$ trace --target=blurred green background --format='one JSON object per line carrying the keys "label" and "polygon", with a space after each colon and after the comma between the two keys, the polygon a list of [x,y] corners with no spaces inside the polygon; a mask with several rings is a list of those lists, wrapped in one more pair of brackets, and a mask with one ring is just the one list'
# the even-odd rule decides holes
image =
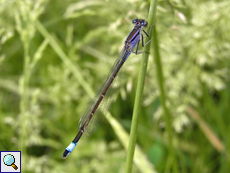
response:
{"label": "blurred green background", "polygon": [[[68,0],[64,1],[44,0],[0,0],[0,147],[0,151],[22,151],[22,166],[23,172],[49,173],[90,172],[95,173],[99,172],[124,173],[126,154],[126,146],[130,129],[139,67],[141,56],[131,55],[123,67],[120,79],[120,87],[116,90],[117,98],[109,110],[111,114],[89,138],[84,135],[75,149],[66,160],[61,158],[63,152],[75,136],[78,130],[78,121],[112,66],[122,47],[127,36],[133,27],[131,22],[135,17],[147,19],[150,2],[146,0],[129,0],[125,1],[113,0],[102,1],[94,0]],[[229,139],[230,129],[229,123],[230,119],[230,84],[229,80],[230,54],[230,1],[214,1],[198,0],[191,1],[177,0],[158,1],[155,25],[165,80],[165,88],[167,96],[166,103],[171,116],[170,122],[175,155],[174,162],[171,157],[162,109],[160,101],[160,93],[157,81],[156,67],[153,56],[154,50],[151,45],[149,61],[145,84],[142,107],[137,137],[137,147],[133,172],[172,172],[195,173],[230,172],[230,160],[229,155],[230,143]]]}

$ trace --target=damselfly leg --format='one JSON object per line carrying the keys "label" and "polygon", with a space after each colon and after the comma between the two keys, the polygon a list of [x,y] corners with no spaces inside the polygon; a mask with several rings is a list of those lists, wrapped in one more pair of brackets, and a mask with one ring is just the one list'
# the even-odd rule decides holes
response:
{"label": "damselfly leg", "polygon": [[[138,49],[140,41],[140,39],[142,43],[142,47],[144,47],[149,44],[152,40],[152,37],[145,45],[144,42],[144,37],[142,33],[140,31],[140,34],[141,40],[140,38],[136,46],[136,50],[131,52],[136,54],[136,55],[144,53],[150,54],[149,53],[144,51],[138,52]],[[142,29],[141,31],[143,31],[147,37],[150,37],[151,32],[152,28],[155,24],[154,24],[152,25],[151,25],[150,29],[149,34],[144,30]]]}

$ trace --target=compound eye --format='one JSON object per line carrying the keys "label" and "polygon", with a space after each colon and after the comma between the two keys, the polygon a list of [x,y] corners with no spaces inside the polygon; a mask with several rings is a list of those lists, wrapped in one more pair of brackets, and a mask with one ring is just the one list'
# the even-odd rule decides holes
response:
{"label": "compound eye", "polygon": [[134,19],[132,23],[135,24],[136,24],[138,19]]}
{"label": "compound eye", "polygon": [[146,21],[144,21],[142,26],[147,27],[148,26],[148,22]]}

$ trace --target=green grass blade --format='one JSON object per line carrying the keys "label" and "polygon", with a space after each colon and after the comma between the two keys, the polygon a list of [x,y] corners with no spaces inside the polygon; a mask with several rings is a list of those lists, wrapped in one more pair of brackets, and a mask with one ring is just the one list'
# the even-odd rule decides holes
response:
{"label": "green grass blade", "polygon": [[170,171],[172,166],[173,168],[173,172],[178,172],[177,163],[172,140],[172,132],[171,121],[171,117],[168,109],[166,105],[166,95],[164,83],[164,77],[162,67],[160,54],[159,49],[159,45],[157,37],[156,27],[154,27],[153,32],[153,40],[154,54],[154,58],[156,66],[156,71],[157,77],[160,93],[160,99],[163,110],[164,121],[165,121],[166,126],[167,136],[169,148],[169,160],[168,158],[169,164],[169,169]]}
{"label": "green grass blade", "polygon": [[[137,86],[136,95],[135,99],[133,115],[131,128],[130,137],[129,143],[127,156],[126,161],[126,168],[125,172],[127,173],[131,173],[132,171],[133,160],[135,148],[136,141],[136,137],[138,125],[138,117],[140,113],[141,108],[141,104],[144,86],[145,76],[147,68],[148,60],[148,56],[150,56],[146,53],[143,53],[142,58],[139,74]],[[152,0],[150,5],[148,21],[149,22],[149,26],[147,30],[148,33],[150,29],[150,26],[154,24],[154,20],[156,12],[157,6],[157,0]],[[150,44],[148,44],[145,48],[144,50],[145,52],[149,52]],[[150,38],[145,40],[147,41],[146,42],[150,40]]]}

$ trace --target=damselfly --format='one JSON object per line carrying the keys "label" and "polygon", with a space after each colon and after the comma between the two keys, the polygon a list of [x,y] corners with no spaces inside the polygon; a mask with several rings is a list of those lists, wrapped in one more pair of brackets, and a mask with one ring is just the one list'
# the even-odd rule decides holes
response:
{"label": "damselfly", "polygon": [[[145,35],[149,37],[149,34],[148,34],[144,31],[142,27],[147,27],[148,23],[148,22],[142,19],[136,19],[131,22],[135,25],[133,29],[130,33],[125,41],[125,44],[120,54],[116,60],[112,68],[106,78],[106,79],[95,97],[91,103],[88,107],[86,111],[81,118],[79,122],[78,133],[74,139],[71,143],[65,150],[62,157],[65,158],[72,152],[85,130],[85,129],[89,128],[91,120],[98,108],[107,91],[114,80],[116,76],[120,69],[131,53],[132,52],[136,54],[142,53],[143,52],[138,52],[138,48],[140,40],[142,41],[142,45],[143,47],[148,44],[151,40],[144,45],[142,30],[145,34]],[[136,47],[136,51],[133,51],[135,47]],[[151,28],[150,31],[151,33]]]}

